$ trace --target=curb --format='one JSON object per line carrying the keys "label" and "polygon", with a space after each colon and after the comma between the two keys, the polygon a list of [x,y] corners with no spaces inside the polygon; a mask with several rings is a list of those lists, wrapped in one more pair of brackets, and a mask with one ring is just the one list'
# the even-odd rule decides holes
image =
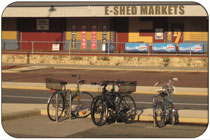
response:
{"label": "curb", "polygon": [[58,66],[54,66],[54,69],[79,69],[94,70],[110,70],[117,71],[115,70],[120,71],[118,70],[123,71],[145,71],[158,72],[156,71],[161,72],[159,71],[164,72],[208,72],[208,70],[187,70],[171,69],[157,69],[159,68],[155,69],[148,69],[134,68],[130,68],[132,69],[121,67],[123,68],[114,68],[116,67],[111,68],[107,68],[105,67],[101,68],[97,67],[99,68],[95,67],[76,67],[78,66],[72,67],[66,67]]}
{"label": "curb", "polygon": [[42,112],[38,109],[34,109],[34,110],[25,111],[10,113],[2,114],[2,121],[11,120],[21,118],[27,117],[40,115],[41,113]]}
{"label": "curb", "polygon": [[[33,110],[26,111],[11,113],[3,114],[2,117],[2,121],[12,120],[15,119],[34,116],[40,115],[44,115],[47,116],[47,110],[45,109],[35,109]],[[194,117],[179,117],[179,123],[186,124],[200,124],[207,125],[208,123],[208,118]],[[139,115],[141,114],[137,115],[136,114],[135,121],[144,122],[153,122],[153,116],[151,115]],[[87,118],[91,118],[90,114]]]}
{"label": "curb", "polygon": [[[192,118],[186,117],[180,117],[179,119],[179,123],[184,124],[198,124],[207,125],[208,123],[208,118],[197,118],[193,117],[195,118],[191,117]],[[151,115],[145,115],[139,116],[141,115],[136,115],[135,120],[135,121],[142,122],[153,122],[153,116]],[[45,115],[46,116],[47,114],[47,110],[43,109],[41,111],[41,115]],[[91,118],[90,114],[87,118],[91,119],[89,118]]]}

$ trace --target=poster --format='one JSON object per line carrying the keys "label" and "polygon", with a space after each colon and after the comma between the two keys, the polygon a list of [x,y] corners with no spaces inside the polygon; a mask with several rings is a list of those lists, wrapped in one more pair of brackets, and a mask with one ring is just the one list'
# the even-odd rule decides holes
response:
{"label": "poster", "polygon": [[191,53],[189,52],[194,53],[204,53],[204,44],[198,43],[200,44],[196,44],[192,43],[194,44],[186,43],[180,43],[179,42],[178,47],[179,52],[184,53]]}
{"label": "poster", "polygon": [[125,43],[125,52],[148,52],[149,46],[149,44],[147,43]]}
{"label": "poster", "polygon": [[96,35],[96,31],[92,31],[92,36],[91,45],[91,49],[97,49],[97,42]]}
{"label": "poster", "polygon": [[152,46],[152,52],[169,52],[167,53],[172,52],[176,52],[176,44],[174,43],[153,43]]}
{"label": "poster", "polygon": [[82,35],[81,46],[82,49],[86,49],[87,46],[86,41],[87,43],[86,36],[86,31],[82,31]]}

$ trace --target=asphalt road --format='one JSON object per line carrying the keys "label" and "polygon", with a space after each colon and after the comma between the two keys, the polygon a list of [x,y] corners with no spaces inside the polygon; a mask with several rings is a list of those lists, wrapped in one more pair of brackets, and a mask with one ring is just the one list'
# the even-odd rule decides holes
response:
{"label": "asphalt road", "polygon": [[3,121],[3,127],[6,132],[10,135],[17,138],[25,138],[23,137],[32,138],[48,138],[53,137],[60,138],[58,137],[75,138],[194,138],[199,136],[203,134],[208,126],[202,125],[181,125],[181,124],[173,126],[171,125],[167,125],[162,128],[157,128],[153,127],[153,123],[137,122],[131,124],[117,123],[106,125],[99,127],[95,126],[90,119],[80,119],[68,120],[58,123],[50,121],[47,116],[32,116],[34,117],[21,118],[7,121]]}
{"label": "asphalt road", "polygon": [[[20,103],[39,104],[46,104],[48,99],[52,93],[50,91],[46,90],[30,90],[12,89],[2,89],[2,103]],[[208,97],[206,96],[182,96],[172,95],[172,100],[176,109],[184,109],[203,110],[207,110],[208,108]],[[139,109],[152,108],[152,99],[154,95],[140,94],[131,94],[131,95],[134,99],[137,105],[138,110]],[[99,95],[101,94],[99,93],[92,93],[94,96]]]}
{"label": "asphalt road", "polygon": [[13,82],[40,82],[44,83],[46,77],[50,77],[52,78],[64,80],[68,82],[69,83],[76,83],[76,79],[70,76],[73,74],[79,74],[81,77],[81,79],[86,80],[86,83],[89,84],[92,82],[96,82],[104,80],[118,80],[118,79],[122,80],[137,81],[139,86],[153,86],[155,82],[159,81],[164,83],[168,82],[169,78],[174,77],[180,78],[179,79],[179,81],[175,83],[175,86],[180,87],[191,87],[208,88],[208,73],[206,72],[161,72],[139,71],[126,71],[120,70],[122,71],[110,70],[92,70],[60,69],[47,69],[43,70],[33,71],[28,72],[18,73],[2,73],[2,81]]}

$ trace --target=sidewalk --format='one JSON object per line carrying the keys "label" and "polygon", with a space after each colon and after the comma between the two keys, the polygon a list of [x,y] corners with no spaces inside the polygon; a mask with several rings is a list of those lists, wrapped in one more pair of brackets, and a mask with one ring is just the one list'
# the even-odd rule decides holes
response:
{"label": "sidewalk", "polygon": [[[21,118],[30,116],[41,115],[47,115],[47,109],[46,111],[47,105],[48,104],[11,104],[3,103],[2,106],[2,121],[6,121],[7,120]],[[178,110],[179,118],[179,123],[200,124],[208,124],[208,111],[206,110],[190,110],[184,109],[182,110]],[[153,122],[153,112],[152,108],[148,108],[150,109],[138,109],[137,111],[137,115],[135,119],[137,121],[146,121]]]}
{"label": "sidewalk", "polygon": [[[2,66],[19,65],[28,67],[27,68],[14,68],[13,71],[11,68],[11,72],[15,72],[15,69],[16,69],[16,72],[20,72],[22,70],[24,71],[28,69],[29,71],[35,69],[36,69],[39,67],[41,69],[49,68],[62,69],[84,69],[101,70],[121,70],[138,71],[157,71],[174,72],[208,72],[208,68],[199,68],[187,67],[189,68],[183,67],[152,67],[140,66],[142,67],[136,66],[109,66],[85,65],[78,65],[60,64],[2,64]],[[2,70],[3,74],[5,72],[10,72],[10,70],[8,69],[6,70]]]}

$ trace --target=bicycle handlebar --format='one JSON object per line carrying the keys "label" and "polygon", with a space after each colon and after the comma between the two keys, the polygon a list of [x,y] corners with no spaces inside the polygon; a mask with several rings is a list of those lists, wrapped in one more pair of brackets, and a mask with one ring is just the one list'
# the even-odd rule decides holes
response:
{"label": "bicycle handlebar", "polygon": [[77,77],[79,75],[75,74],[72,74],[72,77]]}
{"label": "bicycle handlebar", "polygon": [[105,86],[109,84],[115,84],[117,82],[113,81],[101,81],[99,82],[91,82],[91,85],[96,85]]}
{"label": "bicycle handlebar", "polygon": [[105,81],[95,82],[91,82],[91,85],[95,85],[106,86],[109,84],[116,84],[119,88],[120,84],[124,84],[125,82],[126,81],[122,81],[118,80],[119,81]]}

